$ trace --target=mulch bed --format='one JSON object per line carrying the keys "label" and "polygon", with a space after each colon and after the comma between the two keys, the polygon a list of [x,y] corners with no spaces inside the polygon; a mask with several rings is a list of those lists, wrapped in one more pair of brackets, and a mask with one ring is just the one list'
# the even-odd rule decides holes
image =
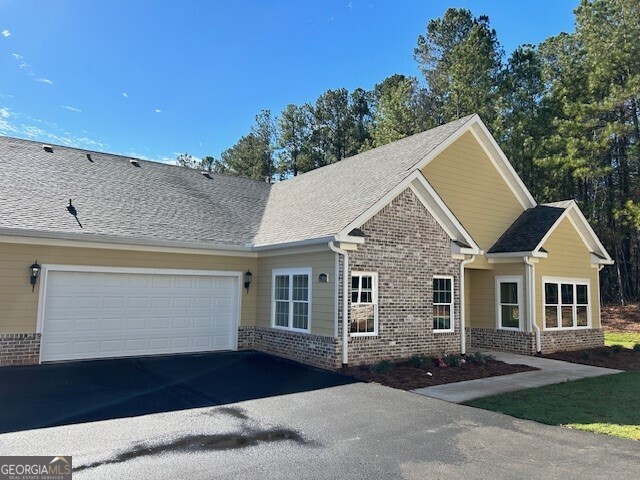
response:
{"label": "mulch bed", "polygon": [[608,368],[624,370],[640,370],[640,352],[625,348],[605,347],[596,348],[574,351],[558,352],[551,354],[544,355],[544,357],[576,363]]}
{"label": "mulch bed", "polygon": [[[343,373],[360,381],[373,382],[403,390],[410,390],[437,385],[510,374],[535,370],[537,369],[529,366],[508,364],[493,359],[484,364],[478,365],[469,363],[454,367],[441,368],[437,367],[421,368],[414,367],[408,362],[394,363],[393,368],[387,372],[377,373],[372,371],[370,366],[352,366],[344,369]],[[432,373],[430,377],[427,372]]]}

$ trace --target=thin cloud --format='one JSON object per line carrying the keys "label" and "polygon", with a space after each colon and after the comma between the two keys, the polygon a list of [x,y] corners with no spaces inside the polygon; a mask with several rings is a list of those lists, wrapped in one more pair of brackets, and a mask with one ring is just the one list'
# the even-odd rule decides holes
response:
{"label": "thin cloud", "polygon": [[17,66],[21,69],[27,69],[31,67],[31,65],[30,65],[25,62],[22,62]]}
{"label": "thin cloud", "polygon": [[62,105],[61,108],[68,110],[68,111],[77,112],[79,113],[83,111],[79,109],[71,106],[66,105]]}
{"label": "thin cloud", "polygon": [[125,92],[123,92],[122,95],[123,97],[128,98],[128,94]]}
{"label": "thin cloud", "polygon": [[1,33],[1,35],[5,38],[7,38],[11,36],[11,32],[7,29],[4,29]]}
{"label": "thin cloud", "polygon": [[[86,148],[94,150],[104,150],[108,149],[108,144],[99,141],[92,138],[85,132],[78,134],[61,129],[56,123],[36,118],[13,111],[3,107],[0,114],[0,133],[16,137],[36,140],[48,143],[49,142],[79,148]],[[9,113],[10,117],[5,117],[5,113]],[[3,112],[5,108],[8,112]]]}
{"label": "thin cloud", "polygon": [[17,60],[24,58],[22,56],[22,55],[16,53],[12,53],[13,58]]}
{"label": "thin cloud", "polygon": [[154,111],[156,112],[154,113],[161,113],[162,111],[161,109],[157,109],[157,107]]}
{"label": "thin cloud", "polygon": [[39,82],[51,85],[52,84],[55,82],[43,77],[39,77],[35,80],[38,82]]}
{"label": "thin cloud", "polygon": [[0,109],[0,118],[5,119],[10,117],[11,115],[9,108],[3,107],[1,108]]}

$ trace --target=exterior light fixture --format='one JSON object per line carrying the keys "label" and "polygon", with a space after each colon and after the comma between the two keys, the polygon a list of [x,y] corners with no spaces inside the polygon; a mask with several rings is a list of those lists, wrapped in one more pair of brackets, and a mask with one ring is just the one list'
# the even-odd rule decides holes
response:
{"label": "exterior light fixture", "polygon": [[244,288],[246,289],[247,293],[249,292],[249,288],[252,280],[252,276],[253,276],[249,269],[244,275]]}
{"label": "exterior light fixture", "polygon": [[30,283],[32,287],[32,292],[34,291],[36,283],[40,272],[41,268],[36,259],[36,262],[29,267],[30,275]]}
{"label": "exterior light fixture", "polygon": [[318,279],[319,283],[327,283],[328,281],[328,275],[325,273],[320,273]]}

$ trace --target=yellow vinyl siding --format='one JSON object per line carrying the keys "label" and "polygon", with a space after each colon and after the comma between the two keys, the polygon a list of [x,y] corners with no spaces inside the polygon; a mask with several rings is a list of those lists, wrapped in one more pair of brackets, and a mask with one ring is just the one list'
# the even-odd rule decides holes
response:
{"label": "yellow vinyl siding", "polygon": [[249,268],[255,276],[249,294],[242,290],[241,325],[256,325],[256,295],[255,279],[258,272],[257,257],[235,257],[146,252],[84,248],[59,247],[35,245],[0,244],[0,333],[31,333],[36,331],[40,280],[32,294],[29,279],[28,267],[36,260],[41,264],[142,268],[217,270],[244,272]]}
{"label": "yellow vinyl siding", "polygon": [[542,329],[544,324],[543,289],[542,277],[554,277],[584,279],[589,279],[592,327],[600,328],[600,311],[598,273],[597,268],[591,266],[591,256],[590,252],[583,242],[568,218],[564,218],[542,247],[548,252],[548,257],[540,260],[536,267],[536,317],[538,326]]}
{"label": "yellow vinyl siding", "polygon": [[[453,213],[483,250],[487,251],[524,210],[516,197],[471,132],[467,132],[423,168],[422,172]],[[479,258],[473,268],[487,268],[486,259]]]}
{"label": "yellow vinyl siding", "polygon": [[526,308],[525,267],[524,263],[509,263],[507,264],[493,264],[494,270],[470,269],[465,270],[465,275],[469,277],[470,281],[470,291],[467,291],[467,295],[471,297],[471,303],[468,317],[470,317],[469,326],[478,328],[495,329],[497,324],[496,321],[496,299],[495,276],[522,276],[523,294],[524,298],[520,300],[524,310],[521,314],[521,328],[526,328]]}
{"label": "yellow vinyl siding", "polygon": [[[257,278],[259,314],[257,320],[257,325],[267,327],[271,326],[272,294],[272,270],[278,269],[311,267],[312,271],[311,280],[312,296],[311,333],[326,336],[334,336],[335,302],[335,254],[329,250],[317,252],[294,254],[286,254],[274,256],[266,256],[258,258],[258,266],[259,274]],[[321,272],[329,275],[329,282],[319,284],[318,277]]]}

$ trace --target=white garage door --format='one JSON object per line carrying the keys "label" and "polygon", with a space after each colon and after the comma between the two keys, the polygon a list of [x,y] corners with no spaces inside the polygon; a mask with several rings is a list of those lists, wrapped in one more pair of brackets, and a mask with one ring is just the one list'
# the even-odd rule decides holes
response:
{"label": "white garage door", "polygon": [[46,276],[41,328],[42,334],[41,361],[51,361],[223,350],[235,349],[237,336],[239,281],[237,276],[164,273],[110,273],[48,270]]}

